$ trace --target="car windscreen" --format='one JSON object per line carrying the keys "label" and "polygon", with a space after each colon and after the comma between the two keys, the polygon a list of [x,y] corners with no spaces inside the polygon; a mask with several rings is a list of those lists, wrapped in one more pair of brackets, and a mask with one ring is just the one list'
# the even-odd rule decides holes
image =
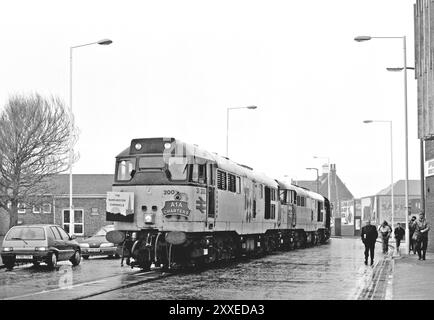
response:
{"label": "car windscreen", "polygon": [[45,240],[45,235],[44,228],[40,227],[15,227],[9,231],[6,237],[6,240],[13,240],[17,239],[18,240]]}

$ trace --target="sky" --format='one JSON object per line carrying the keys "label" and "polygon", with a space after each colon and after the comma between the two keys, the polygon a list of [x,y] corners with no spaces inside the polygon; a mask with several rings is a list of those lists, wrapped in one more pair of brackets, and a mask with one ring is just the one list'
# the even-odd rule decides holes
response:
{"label": "sky", "polygon": [[[337,173],[355,197],[370,196],[391,184],[391,175],[389,127],[387,123],[364,124],[362,120],[391,120],[393,124],[393,161],[394,181],[405,179],[405,135],[404,72],[387,72],[386,67],[403,67],[403,39],[375,39],[365,42],[354,42],[354,37],[361,35],[376,37],[407,37],[407,66],[414,66],[414,39],[413,0],[338,0],[280,1],[234,0],[86,1],[31,1],[17,0],[0,2],[0,109],[5,105],[9,96],[18,93],[37,93],[60,96],[69,106],[70,66],[70,47],[93,42],[107,38],[114,42],[109,46],[92,45],[73,49],[72,108],[81,135],[75,149],[81,156],[73,169],[74,173],[113,173],[116,155],[129,146],[132,138],[173,137],[222,155],[226,153],[226,126],[227,108],[257,106],[257,110],[239,109],[230,111],[229,134],[229,157],[236,162],[245,164],[274,178],[288,176],[295,180],[315,180],[316,172],[306,167],[321,168],[327,159],[315,159],[314,156],[326,157],[336,165]],[[413,70],[408,70],[408,129],[409,179],[420,179],[420,145],[417,135],[417,88]]]}

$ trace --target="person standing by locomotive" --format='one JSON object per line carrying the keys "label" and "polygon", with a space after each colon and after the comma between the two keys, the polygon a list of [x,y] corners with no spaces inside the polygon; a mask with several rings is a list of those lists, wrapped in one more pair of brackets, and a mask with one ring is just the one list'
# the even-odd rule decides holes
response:
{"label": "person standing by locomotive", "polygon": [[416,250],[418,254],[419,258],[419,260],[425,260],[426,251],[428,242],[428,231],[430,230],[430,226],[426,220],[423,212],[422,211],[419,215],[419,219],[416,221],[415,225],[416,225],[415,229],[414,236],[416,239]]}
{"label": "person standing by locomotive", "polygon": [[379,230],[382,238],[383,248],[383,253],[386,254],[388,253],[388,244],[390,236],[392,232],[392,228],[389,225],[385,219],[381,225],[380,224]]}
{"label": "person standing by locomotive", "polygon": [[401,223],[397,223],[397,226],[394,231],[394,235],[396,242],[396,250],[399,255],[400,255],[400,243],[402,239],[403,239],[405,234],[405,230],[401,225]]}
{"label": "person standing by locomotive", "polygon": [[365,250],[364,252],[365,260],[364,262],[366,266],[368,263],[368,259],[370,253],[371,262],[372,266],[374,262],[374,256],[375,246],[376,240],[378,236],[377,228],[373,225],[372,226],[370,222],[369,219],[364,227],[362,227],[361,234],[361,239],[364,245],[365,245]]}
{"label": "person standing by locomotive", "polygon": [[409,222],[409,236],[410,250],[413,251],[414,254],[416,254],[416,250],[415,245],[416,247],[415,241],[413,238],[413,236],[415,231],[416,225],[416,218],[414,215]]}

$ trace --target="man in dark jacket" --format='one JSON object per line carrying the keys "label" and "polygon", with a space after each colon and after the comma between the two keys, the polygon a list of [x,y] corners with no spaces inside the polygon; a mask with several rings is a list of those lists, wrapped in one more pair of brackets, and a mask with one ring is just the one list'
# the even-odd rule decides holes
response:
{"label": "man in dark jacket", "polygon": [[428,241],[428,231],[430,230],[430,226],[426,220],[425,221],[425,216],[423,212],[419,213],[419,218],[416,222],[416,226],[415,230],[414,235],[416,239],[416,250],[418,254],[419,258],[419,260],[425,260],[426,252]]}
{"label": "man in dark jacket", "polygon": [[365,256],[365,265],[369,264],[368,263],[368,259],[369,255],[370,252],[371,261],[371,265],[373,265],[374,261],[374,257],[375,245],[378,234],[377,228],[373,225],[372,226],[370,222],[369,219],[364,227],[362,227],[361,233],[361,237],[363,244],[364,242],[365,248],[364,254]]}

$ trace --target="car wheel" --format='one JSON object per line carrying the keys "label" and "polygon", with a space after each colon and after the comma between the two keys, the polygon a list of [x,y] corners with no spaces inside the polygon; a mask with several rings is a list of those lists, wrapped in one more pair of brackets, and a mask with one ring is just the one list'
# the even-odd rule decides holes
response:
{"label": "car wheel", "polygon": [[120,255],[119,254],[115,254],[114,257],[115,259],[119,259],[120,257]]}
{"label": "car wheel", "polygon": [[81,258],[81,254],[79,250],[75,251],[75,252],[73,256],[70,260],[70,262],[74,265],[72,266],[76,266],[80,264]]}
{"label": "car wheel", "polygon": [[38,261],[34,261],[33,264],[35,267],[39,266],[40,264],[40,262]]}
{"label": "car wheel", "polygon": [[7,262],[5,261],[4,263],[6,267],[6,269],[10,271],[11,270],[12,270],[15,264],[14,262],[7,261]]}
{"label": "car wheel", "polygon": [[87,255],[82,255],[83,259],[88,260],[89,258],[89,256]]}
{"label": "car wheel", "polygon": [[49,268],[52,268],[53,269],[57,267],[57,256],[54,252],[50,254],[47,261],[47,266],[48,264]]}

